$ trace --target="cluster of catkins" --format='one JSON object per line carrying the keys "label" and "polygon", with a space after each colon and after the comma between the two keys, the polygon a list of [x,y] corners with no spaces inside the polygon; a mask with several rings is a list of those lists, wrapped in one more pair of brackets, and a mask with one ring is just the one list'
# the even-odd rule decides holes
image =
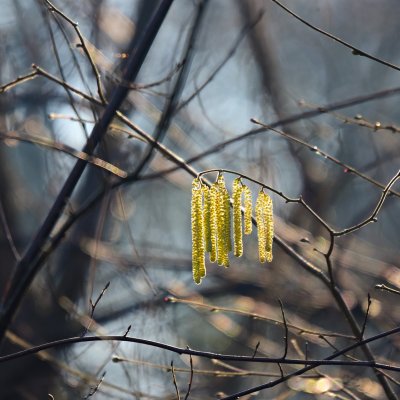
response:
{"label": "cluster of catkins", "polygon": [[[220,172],[216,182],[209,187],[202,182],[200,178],[194,178],[192,185],[191,215],[192,231],[192,256],[193,278],[196,284],[200,284],[202,278],[206,276],[205,261],[205,252],[209,253],[210,262],[217,262],[219,266],[229,267],[229,254],[232,250],[232,235],[233,237],[233,255],[240,258],[243,254],[243,224],[246,236],[252,232],[252,195],[250,190],[242,181],[240,177],[233,180],[232,195],[232,201],[226,188],[223,176]],[[272,261],[272,247],[274,231],[273,224],[273,211],[272,198],[261,189],[256,200],[255,211],[257,225],[259,257],[261,263]],[[243,205],[243,211],[244,221],[242,221],[242,198],[244,198]],[[232,219],[231,216],[231,201],[232,203]]]}

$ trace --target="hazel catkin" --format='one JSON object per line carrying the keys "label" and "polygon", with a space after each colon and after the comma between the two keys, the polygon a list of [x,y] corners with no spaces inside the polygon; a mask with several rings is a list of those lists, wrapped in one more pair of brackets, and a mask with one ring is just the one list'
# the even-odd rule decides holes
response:
{"label": "hazel catkin", "polygon": [[228,253],[231,246],[230,241],[230,197],[225,185],[225,181],[222,174],[218,176],[217,181],[218,192],[217,193],[217,214],[218,218],[217,223],[217,262],[219,266],[229,267],[229,258]]}
{"label": "hazel catkin", "polygon": [[272,247],[274,231],[273,228],[273,219],[272,200],[269,195],[265,193],[262,189],[257,196],[255,211],[257,224],[258,239],[259,259],[261,263],[270,262],[272,261]]}
{"label": "hazel catkin", "polygon": [[210,262],[215,263],[217,260],[217,246],[218,224],[218,212],[217,214],[218,209],[217,205],[218,199],[218,186],[215,182],[210,189],[210,232],[211,238],[210,236],[211,241]]}
{"label": "hazel catkin", "polygon": [[[205,252],[209,253],[210,262],[226,267],[229,267],[229,254],[232,250],[231,230],[233,225],[233,255],[240,258],[243,254],[243,233],[247,235],[252,232],[252,192],[242,181],[241,177],[234,179],[232,189],[232,222],[231,218],[231,200],[223,175],[219,173],[216,182],[209,187],[203,183],[199,177],[194,179],[192,185],[191,215],[192,235],[192,258],[193,278],[196,284],[200,284],[202,279],[206,275],[205,260]],[[255,205],[255,214],[257,225],[259,259],[261,263],[271,262],[274,232],[273,209],[272,199],[262,188],[258,194]],[[243,200],[243,213],[244,217],[242,217],[242,198]]]}
{"label": "hazel catkin", "polygon": [[233,190],[232,194],[233,202],[233,232],[234,254],[235,257],[241,257],[243,254],[242,219],[241,201],[242,199],[243,185],[240,178],[236,178],[233,182]]}
{"label": "hazel catkin", "polygon": [[251,234],[252,230],[252,196],[251,191],[248,186],[244,185],[243,184],[244,202],[244,234],[248,235]]}
{"label": "hazel catkin", "polygon": [[203,196],[203,203],[204,201],[203,214],[204,234],[205,252],[209,253],[212,251],[211,228],[211,210],[210,191],[209,187],[205,185],[202,186]]}
{"label": "hazel catkin", "polygon": [[204,255],[204,228],[202,208],[202,186],[200,180],[197,178],[193,180],[192,187],[191,213],[192,235],[192,260],[193,278],[196,284],[200,284],[202,278],[206,275]]}

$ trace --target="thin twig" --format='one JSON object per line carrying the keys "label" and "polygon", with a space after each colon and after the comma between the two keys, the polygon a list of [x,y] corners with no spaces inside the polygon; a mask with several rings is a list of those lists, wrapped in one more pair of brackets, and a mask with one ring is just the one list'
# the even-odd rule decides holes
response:
{"label": "thin twig", "polygon": [[364,335],[367,323],[370,309],[371,303],[371,297],[369,293],[368,292],[367,305],[367,309],[365,315],[364,321],[362,327],[360,337],[360,339],[362,339]]}
{"label": "thin twig", "polygon": [[232,57],[238,49],[241,42],[246,36],[249,30],[253,29],[261,20],[263,16],[263,12],[260,12],[256,19],[242,28],[242,29],[232,46],[230,50],[224,58],[205,81],[186,99],[181,102],[175,111],[178,112],[185,107],[206,87],[215,77],[223,67]]}
{"label": "thin twig", "polygon": [[1,223],[3,227],[5,235],[9,244],[11,250],[17,262],[20,260],[21,256],[16,247],[15,242],[12,236],[12,235],[7,219],[4,209],[3,203],[0,197],[0,217]]}
{"label": "thin twig", "polygon": [[171,361],[171,373],[173,378],[173,382],[175,389],[177,397],[177,400],[181,400],[180,395],[179,389],[177,383],[175,372],[174,368],[173,361]]}
{"label": "thin twig", "polygon": [[[384,189],[386,185],[384,185],[372,178],[358,171],[357,169],[350,165],[342,162],[328,153],[322,150],[318,147],[304,141],[278,129],[270,127],[253,118],[250,120],[254,123],[264,127],[266,129],[276,133],[288,139],[293,142],[297,143],[307,148],[319,156],[330,161],[343,168],[346,173],[350,173],[355,175],[379,188]],[[390,190],[390,194],[400,197],[400,193],[395,191]]]}
{"label": "thin twig", "polygon": [[87,47],[83,36],[79,28],[78,23],[75,22],[60,10],[53,5],[49,0],[43,0],[48,5],[49,11],[57,13],[57,14],[71,25],[75,31],[78,37],[80,42],[78,47],[82,48],[90,64],[97,83],[97,90],[101,101],[104,105],[107,102],[104,95],[101,81],[99,72]]}
{"label": "thin twig", "polygon": [[360,361],[334,360],[337,358],[355,349],[367,344],[400,333],[400,326],[357,342],[351,345],[345,347],[339,351],[323,359],[298,359],[262,357],[257,357],[236,355],[222,354],[205,351],[194,350],[190,348],[184,348],[156,341],[141,338],[109,335],[66,338],[31,347],[31,348],[6,355],[0,356],[0,363],[6,362],[37,353],[44,350],[65,346],[70,344],[91,342],[108,341],[115,341],[135,343],[166,350],[180,355],[185,354],[210,359],[214,359],[228,361],[238,361],[260,363],[279,363],[290,365],[307,365],[308,370],[321,365],[325,365],[363,367],[369,367],[392,371],[400,371],[400,366],[384,364],[373,361]]}
{"label": "thin twig", "polygon": [[[292,115],[286,118],[278,120],[268,124],[268,127],[275,127],[287,125],[291,123],[316,117],[323,114],[333,111],[350,107],[371,101],[397,95],[400,93],[400,87],[389,89],[372,93],[372,94],[354,97],[346,100],[319,107],[317,109]],[[267,128],[258,128],[249,131],[217,144],[203,152],[184,161],[187,165],[223,150],[233,144],[265,132]],[[175,166],[146,176],[142,176],[142,180],[147,179],[147,180],[160,178],[179,169],[179,166]]]}
{"label": "thin twig", "polygon": [[253,358],[256,357],[258,349],[261,343],[259,342],[261,341],[258,341],[254,349],[253,356]]}
{"label": "thin twig", "polygon": [[185,396],[184,400],[188,400],[191,390],[192,386],[194,373],[193,364],[193,360],[192,355],[189,355],[190,361],[190,377],[189,379],[187,392]]}
{"label": "thin twig", "polygon": [[84,399],[88,399],[90,397],[94,396],[94,394],[98,391],[100,387],[103,382],[104,378],[106,374],[106,372],[104,371],[100,379],[95,387],[90,389],[89,393],[84,397]]}
{"label": "thin twig", "polygon": [[[171,303],[177,303],[186,304],[192,307],[203,308],[213,311],[216,310],[223,312],[233,313],[239,315],[246,316],[253,319],[257,320],[270,322],[281,325],[283,322],[277,319],[267,317],[261,314],[250,312],[228,307],[209,304],[193,300],[188,299],[184,299],[178,298],[174,296],[167,296],[164,300]],[[286,326],[299,331],[298,335],[307,334],[315,336],[318,336],[322,333],[319,331],[313,330],[302,327],[286,322]],[[339,337],[349,339],[354,339],[354,336],[333,332],[324,332],[323,335],[330,337]]]}
{"label": "thin twig", "polygon": [[363,56],[395,70],[400,71],[400,67],[379,58],[368,53],[333,35],[319,28],[305,20],[291,10],[287,7],[277,0],[270,0],[273,2],[295,18],[307,26],[321,34],[339,43],[352,50],[353,54],[356,55]]}
{"label": "thin twig", "polygon": [[65,144],[51,140],[47,138],[40,136],[25,133],[21,134],[15,131],[1,132],[0,130],[0,139],[5,140],[13,140],[23,142],[57,150],[73,157],[91,164],[92,165],[108,172],[121,178],[126,178],[128,174],[127,172],[112,164],[100,158],[75,149]]}
{"label": "thin twig", "polygon": [[[90,313],[89,319],[89,323],[82,334],[82,337],[86,336],[86,335],[90,328],[94,315],[95,310],[98,304],[102,298],[106,291],[109,287],[110,286],[110,282],[108,282],[104,287],[94,303],[93,303],[91,298],[89,301],[91,310]],[[126,334],[123,336],[126,336],[129,331],[129,329]]]}
{"label": "thin twig", "polygon": [[288,349],[288,337],[289,331],[288,333],[288,328],[285,315],[282,301],[280,299],[278,300],[282,315],[282,318],[285,331],[284,340],[285,345],[284,348],[284,352],[282,356],[282,359],[285,359],[287,355]]}
{"label": "thin twig", "polygon": [[34,71],[30,73],[23,76],[18,77],[14,80],[4,85],[0,86],[0,93],[3,93],[20,84],[24,83],[37,77],[38,73],[37,71]]}
{"label": "thin twig", "polygon": [[374,286],[376,287],[374,288],[381,290],[387,291],[395,294],[400,295],[400,290],[397,290],[389,287],[384,284],[378,284]]}

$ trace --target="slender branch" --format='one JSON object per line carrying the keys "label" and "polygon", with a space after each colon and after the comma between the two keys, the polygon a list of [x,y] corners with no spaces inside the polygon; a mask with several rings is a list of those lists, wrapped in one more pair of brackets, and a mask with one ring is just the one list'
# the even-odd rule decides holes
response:
{"label": "slender branch", "polygon": [[386,186],[382,192],[381,196],[377,204],[369,217],[368,217],[359,223],[351,227],[342,230],[342,231],[332,233],[336,236],[343,236],[353,232],[370,223],[377,221],[377,216],[381,209],[386,199],[389,194],[392,187],[397,181],[400,177],[400,169],[391,179]]}
{"label": "slender branch", "polygon": [[0,94],[5,92],[11,89],[20,84],[24,83],[37,77],[38,73],[37,71],[34,71],[26,75],[18,77],[14,80],[4,85],[0,86]]}
{"label": "slender branch", "polygon": [[246,36],[249,30],[253,29],[254,26],[258,24],[261,20],[263,16],[263,12],[260,12],[256,19],[252,22],[248,24],[242,29],[234,43],[231,48],[231,49],[220,63],[209,76],[200,87],[196,89],[194,93],[193,93],[186,99],[181,102],[175,111],[178,112],[189,104],[216,76],[228,61],[235,53],[239,47],[240,43]]}
{"label": "slender branch", "polygon": [[193,363],[193,359],[191,355],[189,355],[190,359],[190,377],[189,379],[187,392],[185,396],[184,400],[188,400],[191,391],[193,380],[194,372]]}
{"label": "slender branch", "polygon": [[285,314],[282,301],[280,299],[279,301],[279,305],[281,310],[283,323],[285,331],[284,340],[285,345],[284,348],[284,352],[282,358],[285,360],[288,352],[288,334],[289,334],[288,330],[288,326],[286,320]]}
{"label": "slender branch", "polygon": [[14,140],[31,144],[33,144],[48,148],[54,149],[91,164],[121,178],[127,178],[127,172],[112,164],[95,156],[86,153],[82,151],[76,150],[68,145],[50,140],[44,137],[28,134],[27,133],[21,134],[15,131],[3,132],[0,131],[0,139],[5,140]]}
{"label": "slender branch", "polygon": [[104,105],[107,102],[104,95],[101,81],[99,72],[89,51],[87,47],[83,36],[79,28],[78,23],[75,22],[66,15],[52,4],[49,0],[44,0],[48,7],[49,11],[53,12],[57,14],[71,25],[75,31],[80,41],[79,46],[84,52],[90,64],[97,83],[97,90],[101,101]]}
{"label": "slender branch", "polygon": [[338,357],[361,346],[381,339],[396,334],[400,333],[400,326],[357,342],[344,348],[337,352],[321,360],[307,359],[288,359],[265,357],[258,357],[222,354],[179,347],[156,341],[140,338],[114,335],[104,336],[74,337],[62,339],[32,347],[28,349],[6,355],[0,356],[0,363],[6,362],[37,353],[44,350],[55,348],[77,343],[108,341],[115,341],[136,343],[166,350],[180,355],[185,354],[210,359],[229,361],[241,361],[259,363],[278,363],[290,365],[307,365],[309,369],[322,365],[346,366],[359,367],[370,367],[393,371],[400,371],[400,366],[390,365],[374,362],[376,361],[362,361],[334,360]]}
{"label": "slender branch", "polygon": [[104,380],[104,378],[106,374],[106,372],[103,372],[100,379],[96,385],[95,387],[91,388],[89,392],[84,398],[86,400],[93,396],[99,389]]}
{"label": "slender branch", "polygon": [[173,361],[171,361],[171,373],[173,378],[173,382],[175,389],[177,397],[177,400],[181,400],[180,394],[176,378],[175,371],[173,363]]}
{"label": "slender branch", "polygon": [[194,54],[194,46],[205,14],[206,8],[208,4],[208,0],[203,0],[198,3],[196,15],[184,50],[184,56],[185,62],[179,72],[171,95],[168,100],[154,134],[154,139],[150,144],[148,150],[134,170],[130,175],[130,179],[136,179],[144,168],[152,159],[156,145],[160,143],[165,135],[170,125],[173,116],[176,110],[180,97],[185,85]]}
{"label": "slender branch", "polygon": [[[184,299],[178,298],[174,296],[168,296],[163,299],[167,302],[172,303],[185,304],[189,306],[199,308],[203,308],[212,311],[217,311],[237,314],[238,315],[246,316],[253,319],[263,321],[270,322],[274,324],[284,325],[283,321],[276,319],[267,317],[263,315],[257,313],[249,312],[227,307],[223,306],[219,306],[196,301],[188,299]],[[316,336],[320,336],[322,332],[318,331],[309,329],[295,325],[286,321],[286,326],[294,330],[298,331],[298,335],[306,334]],[[339,337],[349,339],[354,339],[354,336],[348,335],[332,332],[324,332],[323,335],[327,337]]]}
{"label": "slender branch", "polygon": [[[50,37],[52,45],[53,52],[55,56],[58,69],[63,81],[66,81],[66,78],[62,64],[60,55],[57,47],[56,42],[50,20],[47,10],[44,10],[44,18]],[[85,124],[81,118],[78,108],[76,107],[72,93],[64,87],[67,96],[72,109],[75,113],[76,117],[80,122],[80,124],[85,135],[85,137],[88,137],[87,129]]]}
{"label": "slender branch", "polygon": [[[299,144],[307,148],[313,152],[317,155],[322,157],[330,161],[343,168],[346,173],[351,173],[370,183],[379,188],[384,189],[385,185],[366,175],[358,171],[357,169],[350,165],[342,162],[328,153],[322,150],[318,147],[304,141],[278,129],[269,127],[269,126],[253,118],[251,121],[256,124],[262,126],[266,129],[276,133],[287,139],[291,141]],[[400,197],[400,193],[395,191],[390,190],[390,194]]]}
{"label": "slender branch", "polygon": [[339,43],[352,50],[353,54],[356,55],[363,56],[395,70],[400,71],[400,67],[379,58],[370,54],[331,34],[319,28],[302,18],[287,7],[277,0],[270,0],[298,20],[307,26],[321,34]]}
{"label": "slender branch", "polygon": [[383,284],[378,284],[374,286],[376,287],[374,288],[381,290],[387,291],[395,294],[400,295],[400,290],[397,290],[389,287]]}
{"label": "slender branch", "polygon": [[4,208],[2,201],[0,197],[0,218],[3,229],[8,242],[11,250],[16,261],[19,261],[21,257],[17,249],[9,226]]}
{"label": "slender branch", "polygon": [[[267,125],[269,128],[273,128],[316,117],[333,111],[350,107],[379,99],[390,97],[400,93],[400,87],[389,89],[372,93],[372,94],[354,97],[346,100],[324,106],[321,106],[315,109],[290,116],[286,118],[275,121]],[[254,129],[217,144],[205,151],[197,155],[192,157],[185,161],[186,164],[191,164],[213,154],[221,151],[233,144],[265,132],[268,129],[261,127],[263,128]],[[181,167],[177,166],[171,168],[141,177],[142,180],[147,179],[147,180],[159,178],[176,171]]]}
{"label": "slender branch", "polygon": [[[192,380],[195,373],[197,375],[213,376],[221,378],[226,378],[249,377],[253,376],[262,377],[278,377],[281,375],[276,373],[254,370],[247,370],[231,366],[218,360],[212,360],[213,364],[222,366],[229,369],[228,371],[219,369],[214,370],[202,369],[193,369],[193,360],[190,368],[174,367],[175,373],[184,373],[190,375],[189,384],[193,384]],[[114,355],[111,360],[116,363],[126,363],[144,366],[168,372],[172,371],[170,365],[157,364],[136,359],[132,359]],[[301,377],[305,379],[316,378],[321,375],[315,374],[306,374]],[[189,387],[186,396],[190,395]],[[189,355],[190,359],[194,358],[190,355]]]}
{"label": "slender branch", "polygon": [[257,184],[266,189],[278,195],[286,201],[286,203],[297,203],[301,205],[320,223],[330,232],[334,231],[332,227],[325,221],[304,201],[302,197],[297,198],[293,198],[289,197],[282,192],[277,190],[271,186],[267,185],[262,182],[242,173],[227,169],[219,169],[211,169],[200,172],[198,175],[199,178],[206,174],[217,172],[219,173],[222,172],[233,174],[241,177],[242,178]]}
{"label": "slender branch", "polygon": [[367,323],[370,309],[371,303],[371,297],[369,293],[368,292],[367,305],[367,309],[365,315],[364,321],[362,327],[360,337],[360,339],[362,339],[364,335]]}
{"label": "slender branch", "polygon": [[[108,282],[104,287],[94,303],[93,303],[91,299],[90,300],[90,305],[91,309],[89,318],[89,322],[84,331],[82,334],[82,337],[86,335],[90,328],[93,320],[95,310],[98,304],[104,295],[106,291],[109,287],[110,286],[110,282]],[[126,337],[130,329],[129,325],[127,332],[123,335]]]}

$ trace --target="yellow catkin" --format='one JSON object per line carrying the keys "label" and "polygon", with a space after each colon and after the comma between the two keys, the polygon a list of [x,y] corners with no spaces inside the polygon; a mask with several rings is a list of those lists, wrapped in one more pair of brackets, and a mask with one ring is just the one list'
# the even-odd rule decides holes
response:
{"label": "yellow catkin", "polygon": [[211,241],[210,262],[215,263],[217,260],[217,246],[218,224],[218,186],[215,182],[210,189],[210,229]]}
{"label": "yellow catkin", "polygon": [[267,262],[271,262],[273,257],[272,254],[272,248],[274,231],[273,222],[273,209],[272,200],[269,195],[265,193],[261,190],[258,196],[256,203],[256,210],[255,208],[256,215],[258,235],[259,258],[261,263]]}
{"label": "yellow catkin", "polygon": [[231,230],[231,207],[230,196],[228,191],[225,187],[224,193],[225,215],[225,234],[227,253],[228,257],[228,253],[232,251]]}
{"label": "yellow catkin", "polygon": [[265,193],[262,191],[260,191],[257,198],[256,202],[255,211],[257,225],[258,241],[259,259],[261,263],[265,263],[267,260],[267,250],[266,252],[267,235],[265,221]]}
{"label": "yellow catkin", "polygon": [[203,214],[204,234],[205,252],[211,253],[212,249],[211,232],[211,210],[210,191],[209,187],[205,185],[204,184],[202,188],[203,194],[203,199],[204,203]]}
{"label": "yellow catkin", "polygon": [[202,186],[198,178],[193,180],[192,187],[191,213],[192,235],[192,258],[193,278],[196,284],[201,284],[201,278],[205,276],[204,244],[204,230],[202,206]]}
{"label": "yellow catkin", "polygon": [[229,194],[225,186],[225,181],[223,175],[219,175],[217,181],[218,190],[217,197],[217,262],[219,266],[229,267],[229,259],[228,255],[230,246],[230,210],[229,203],[230,199]]}
{"label": "yellow catkin", "polygon": [[267,262],[271,262],[273,258],[272,252],[274,232],[273,208],[273,205],[271,197],[269,195],[265,195],[267,196],[265,207],[266,208],[265,213],[265,220],[266,238],[266,242]]}
{"label": "yellow catkin", "polygon": [[233,232],[234,252],[234,256],[239,257],[243,256],[243,243],[242,230],[243,232],[242,223],[242,216],[241,205],[242,201],[241,201],[243,189],[243,185],[240,178],[236,178],[233,182],[232,194],[233,202]]}
{"label": "yellow catkin", "polygon": [[252,195],[250,189],[245,185],[243,185],[244,201],[244,234],[248,235],[251,234],[252,230]]}

